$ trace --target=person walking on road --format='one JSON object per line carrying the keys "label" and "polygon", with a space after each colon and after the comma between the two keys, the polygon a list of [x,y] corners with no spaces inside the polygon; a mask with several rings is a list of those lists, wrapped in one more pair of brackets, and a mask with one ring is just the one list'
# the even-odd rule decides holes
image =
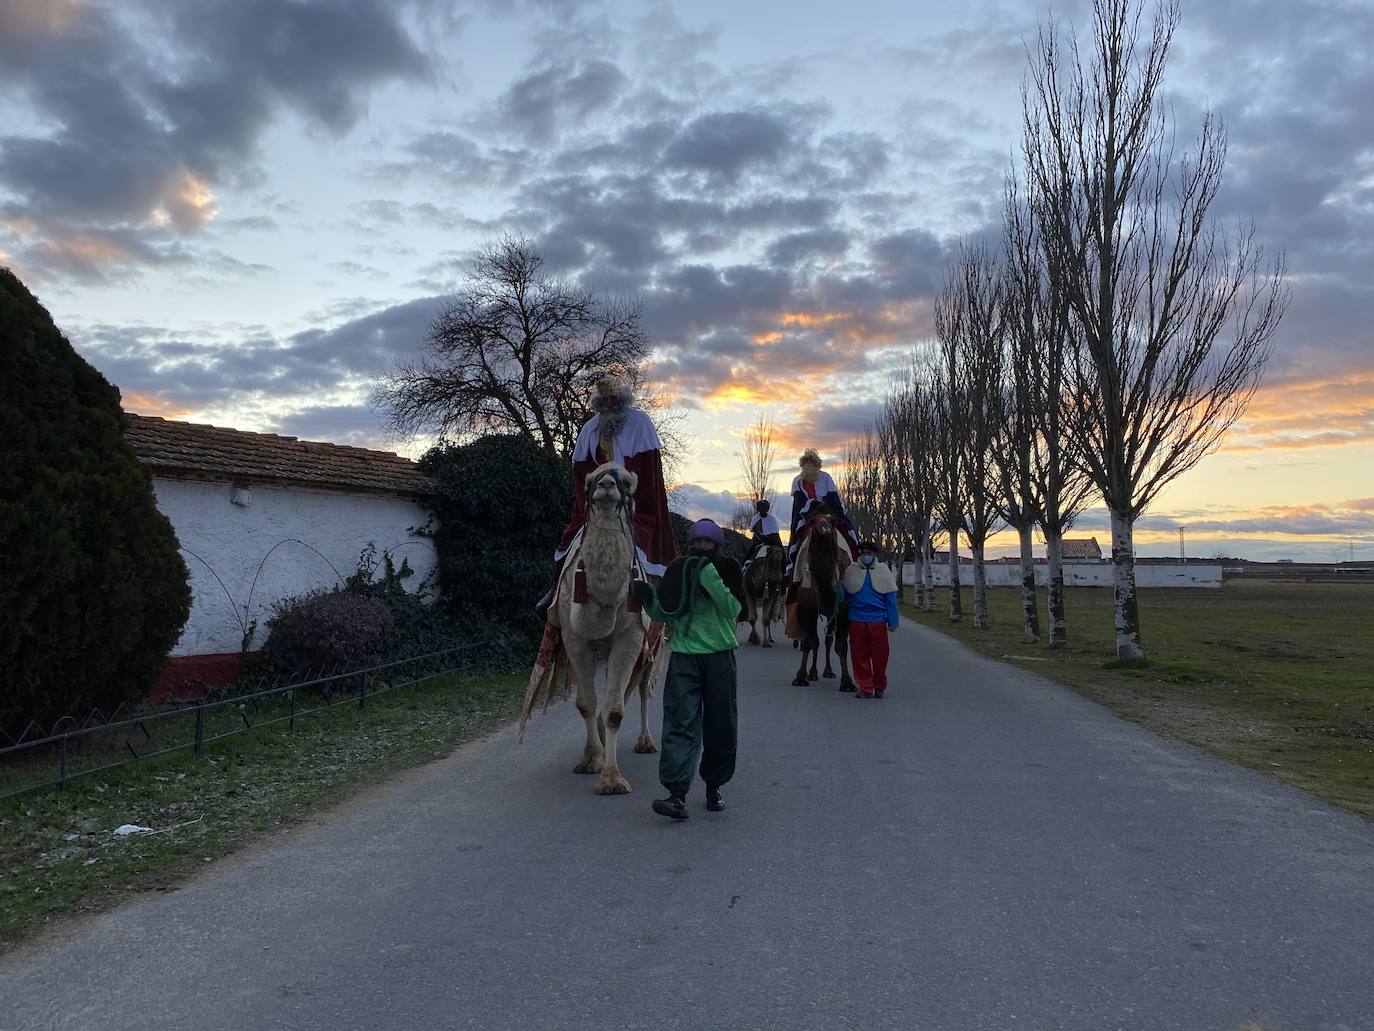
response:
{"label": "person walking on road", "polygon": [[671,656],[664,688],[659,777],[669,796],[652,802],[655,813],[677,820],[689,819],[686,800],[693,778],[693,767],[700,751],[699,773],[706,786],[706,809],[717,812],[725,809],[720,790],[733,776],[737,752],[736,624],[743,601],[743,582],[739,564],[721,554],[725,534],[713,520],[701,519],[689,529],[689,553],[672,561],[657,589],[645,582],[635,583],[635,590],[650,618],[673,625],[670,640]]}
{"label": "person walking on road", "polygon": [[855,697],[860,699],[883,698],[887,687],[887,668],[889,657],[889,636],[899,625],[896,581],[887,566],[877,561],[878,544],[867,539],[859,543],[860,559],[845,569],[842,580],[849,616],[849,640],[856,691]]}

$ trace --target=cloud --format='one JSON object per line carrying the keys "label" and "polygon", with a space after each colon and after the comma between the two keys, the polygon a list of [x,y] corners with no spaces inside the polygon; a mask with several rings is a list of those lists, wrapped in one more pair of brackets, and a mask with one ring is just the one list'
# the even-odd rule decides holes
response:
{"label": "cloud", "polygon": [[[225,411],[237,405],[258,421],[277,425],[278,412],[329,411],[336,420],[330,424],[331,432],[375,434],[376,416],[361,417],[363,397],[396,360],[415,353],[441,303],[441,298],[425,297],[352,318],[330,328],[310,329],[280,340],[260,327],[242,327],[237,334],[225,331],[215,336],[175,332],[165,328],[90,325],[70,334],[79,351],[128,397],[139,398],[140,410]],[[345,405],[320,405],[321,398],[353,398]],[[346,415],[360,417],[353,431],[338,420]]]}
{"label": "cloud", "polygon": [[[26,0],[4,0],[0,14],[0,67],[46,131],[0,135],[0,218],[8,222],[19,260],[40,275],[98,279],[107,270],[159,262],[178,250],[174,237],[195,235],[219,214],[218,190],[254,180],[258,139],[281,113],[290,110],[331,133],[343,134],[360,119],[368,90],[383,81],[424,77],[429,66],[388,4],[380,0],[347,0],[341,3],[283,3],[272,0],[218,0],[192,5],[162,5],[149,0],[117,7],[62,2],[45,7]],[[92,249],[95,234],[122,235],[131,242],[125,247]]]}

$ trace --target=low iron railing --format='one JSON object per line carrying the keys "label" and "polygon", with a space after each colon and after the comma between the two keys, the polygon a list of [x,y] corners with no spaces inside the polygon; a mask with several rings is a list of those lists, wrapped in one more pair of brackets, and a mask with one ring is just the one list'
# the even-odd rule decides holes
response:
{"label": "low iron railing", "polygon": [[377,695],[469,668],[478,643],[469,644],[312,679],[275,684],[271,687],[238,691],[176,703],[174,707],[134,714],[104,722],[91,722],[66,730],[0,747],[0,799],[48,787],[64,788],[70,781],[186,750],[200,758],[209,743],[283,722],[292,730],[297,719],[352,703],[362,710]]}

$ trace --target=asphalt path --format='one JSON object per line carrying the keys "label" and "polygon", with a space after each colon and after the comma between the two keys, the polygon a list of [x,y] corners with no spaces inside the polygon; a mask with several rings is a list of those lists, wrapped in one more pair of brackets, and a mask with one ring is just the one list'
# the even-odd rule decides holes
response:
{"label": "asphalt path", "polygon": [[571,705],[537,719],[521,747],[508,729],[338,811],[316,827],[232,862],[178,891],[145,899],[93,921],[71,940],[12,962],[0,974],[0,1029],[191,1029],[676,1028],[1125,1029],[1312,1031],[1374,1028],[1374,826],[1258,775],[1163,741],[1057,686],[978,656],[925,628],[905,627],[893,636],[892,687],[883,701],[856,701],[827,681],[795,689],[791,648],[740,651],[741,759],[724,814],[705,813],[699,784],[690,799],[692,819],[675,825],[649,811],[657,789],[655,756],[621,755],[634,794],[602,799],[571,768],[580,756],[581,722]]}

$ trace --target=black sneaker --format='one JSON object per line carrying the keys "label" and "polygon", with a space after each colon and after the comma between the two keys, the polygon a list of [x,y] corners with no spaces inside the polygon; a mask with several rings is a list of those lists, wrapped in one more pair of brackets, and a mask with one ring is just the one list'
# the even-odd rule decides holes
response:
{"label": "black sneaker", "polygon": [[679,821],[687,820],[689,815],[684,796],[677,794],[670,794],[667,798],[654,800],[652,804],[653,811],[658,814]]}
{"label": "black sneaker", "polygon": [[708,787],[706,794],[706,807],[708,811],[719,812],[725,810],[725,803],[718,788]]}

